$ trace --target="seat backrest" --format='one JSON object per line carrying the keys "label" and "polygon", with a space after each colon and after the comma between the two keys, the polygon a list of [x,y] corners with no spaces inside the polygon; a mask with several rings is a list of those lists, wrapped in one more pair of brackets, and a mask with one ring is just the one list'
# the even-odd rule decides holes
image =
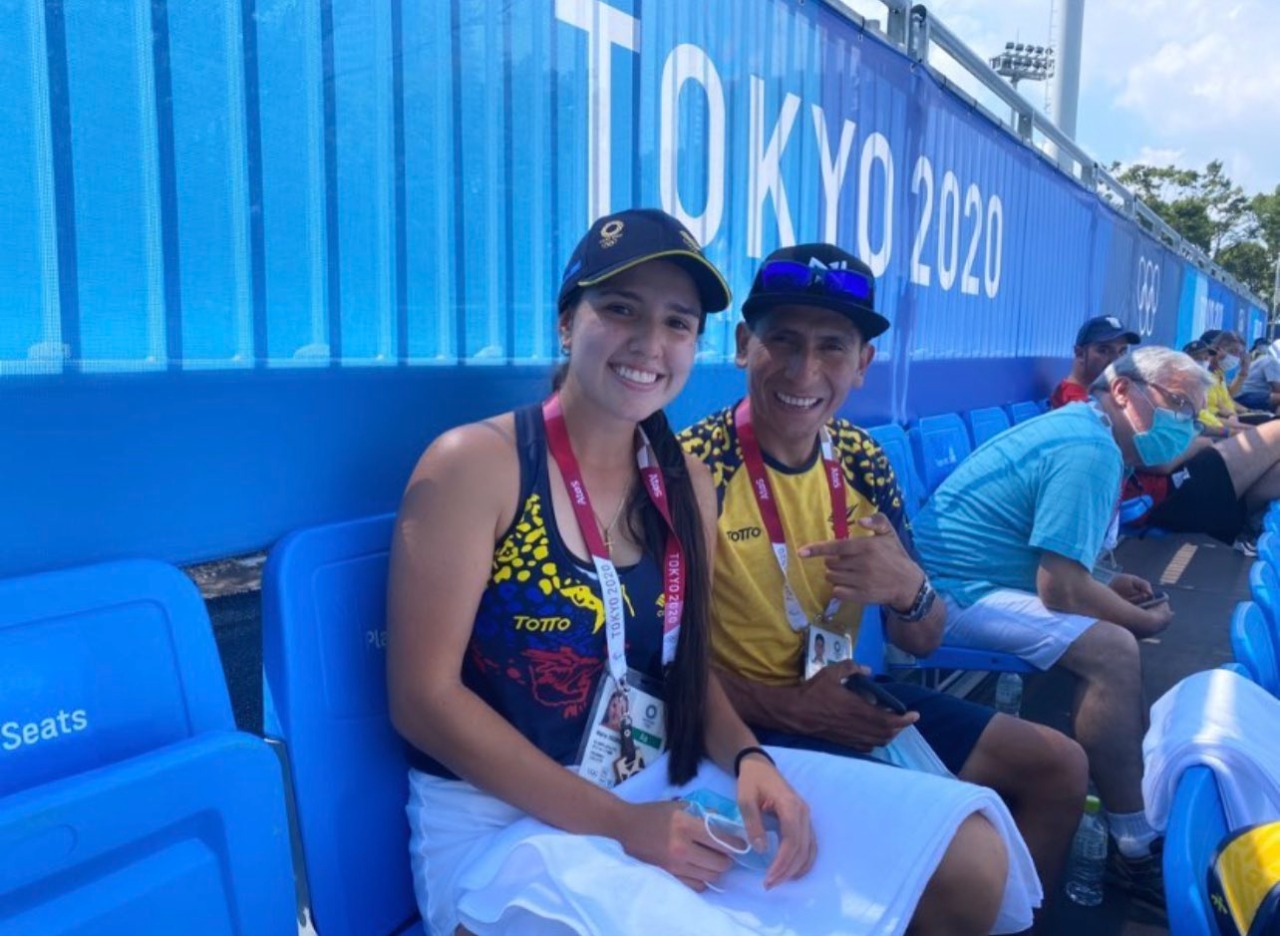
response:
{"label": "seat backrest", "polygon": [[1014,424],[1018,424],[1041,414],[1041,409],[1034,401],[1022,401],[1010,404],[1009,409],[1010,415]]}
{"label": "seat backrest", "polygon": [[175,568],[156,562],[129,560],[0,581],[0,739],[0,797],[124,760],[209,731],[236,728],[207,612],[196,587]]}
{"label": "seat backrest", "polygon": [[[1274,570],[1280,573],[1280,538],[1274,530],[1264,528],[1264,532],[1257,538],[1257,558],[1267,563]],[[1268,509],[1268,514],[1272,513]]]}
{"label": "seat backrest", "polygon": [[1249,570],[1249,580],[1252,599],[1257,604],[1268,624],[1275,628],[1277,627],[1277,599],[1280,595],[1280,580],[1275,569],[1268,563],[1260,559],[1254,561]]}
{"label": "seat backrest", "polygon": [[1230,639],[1235,658],[1248,669],[1252,678],[1273,695],[1280,696],[1280,664],[1275,629],[1272,623],[1268,622],[1260,608],[1253,602],[1240,602],[1233,613],[1230,628]]}
{"label": "seat backrest", "polygon": [[272,548],[263,577],[264,719],[267,733],[282,739],[288,752],[315,927],[326,936],[392,933],[417,916],[408,855],[407,770],[401,742],[389,722],[385,674],[388,553],[394,517],[386,515],[308,529],[289,535]]}
{"label": "seat backrest", "polygon": [[967,415],[968,421],[974,448],[978,447],[987,441],[1010,427],[1009,419],[1003,410],[998,407],[989,407],[972,410]]}
{"label": "seat backrest", "polygon": [[864,609],[853,656],[856,662],[867,667],[876,675],[887,673],[886,660],[886,644],[879,605],[868,605]]}
{"label": "seat backrest", "polygon": [[916,471],[910,445],[907,434],[903,428],[895,424],[884,424],[867,430],[884,452],[893,469],[903,496],[905,508],[908,517],[914,517],[915,513],[921,505],[925,497],[922,484]]}
{"label": "seat backrest", "polygon": [[280,764],[264,740],[236,731],[210,622],[196,587],[177,569],[155,562],[133,560],[0,581],[0,847],[0,933],[129,933],[276,934],[296,926],[293,874]]}
{"label": "seat backrest", "polygon": [[1170,921],[1176,921],[1180,933],[1210,936],[1219,932],[1208,896],[1207,874],[1218,846],[1228,831],[1224,808],[1212,770],[1204,765],[1187,768],[1178,781],[1169,815],[1163,858],[1166,897]]}
{"label": "seat backrest", "polygon": [[959,414],[948,413],[932,416],[922,417],[909,434],[920,468],[926,494],[932,494],[971,451],[968,434]]}

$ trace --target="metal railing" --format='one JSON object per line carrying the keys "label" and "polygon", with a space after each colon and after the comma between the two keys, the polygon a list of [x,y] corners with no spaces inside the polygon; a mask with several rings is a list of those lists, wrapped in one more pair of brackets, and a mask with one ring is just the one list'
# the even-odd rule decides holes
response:
{"label": "metal railing", "polygon": [[[881,32],[912,59],[930,70],[941,83],[1002,126],[1064,174],[1103,199],[1201,271],[1215,277],[1265,311],[1270,307],[1256,294],[1194,244],[1184,238],[1066,134],[992,69],[986,60],[969,47],[922,4],[912,5],[905,0],[876,0],[888,10]],[[931,66],[928,53],[935,47],[946,53],[980,85],[1009,107],[1008,118],[995,114]],[[838,0],[832,4],[867,27],[871,23]],[[1036,133],[1056,149],[1056,156],[1041,149],[1035,142]]]}

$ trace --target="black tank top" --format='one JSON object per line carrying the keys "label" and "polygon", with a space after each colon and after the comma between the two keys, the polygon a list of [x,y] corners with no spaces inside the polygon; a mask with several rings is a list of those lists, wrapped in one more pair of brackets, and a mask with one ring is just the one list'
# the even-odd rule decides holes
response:
{"label": "black tank top", "polygon": [[[569,553],[557,530],[550,493],[545,429],[539,404],[515,412],[516,441],[520,465],[520,506],[515,520],[495,546],[490,576],[478,609],[462,668],[462,682],[514,726],[539,749],[561,764],[574,764],[599,680],[607,678],[604,610],[593,565]],[[635,565],[619,569],[625,600],[627,665],[660,680],[663,595],[659,561],[646,554]],[[451,779],[457,776],[424,752],[409,747],[409,762],[417,770]]]}

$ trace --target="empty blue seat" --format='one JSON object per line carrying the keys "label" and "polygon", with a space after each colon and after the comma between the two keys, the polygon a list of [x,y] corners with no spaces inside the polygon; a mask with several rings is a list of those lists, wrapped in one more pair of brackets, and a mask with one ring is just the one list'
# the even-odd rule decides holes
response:
{"label": "empty blue seat", "polygon": [[895,424],[880,425],[867,430],[884,452],[893,469],[903,496],[908,517],[913,517],[923,502],[926,496],[916,471],[907,434],[901,427]]}
{"label": "empty blue seat", "polygon": [[1010,427],[1009,419],[1003,410],[998,407],[989,407],[972,410],[966,416],[970,430],[974,448],[978,447],[987,441]]}
{"label": "empty blue seat", "polygon": [[1021,401],[1009,405],[1009,412],[1013,423],[1017,424],[1040,415],[1042,411],[1038,405],[1032,401]]}
{"label": "empty blue seat", "polygon": [[932,416],[922,417],[908,435],[921,470],[921,475],[926,493],[930,495],[971,451],[968,434],[960,417],[955,412]]}
{"label": "empty blue seat", "polygon": [[130,561],[0,581],[0,815],[0,932],[54,934],[120,933],[277,934],[296,931],[296,908],[287,816],[279,761],[263,740],[236,731],[219,658],[204,604],[193,584],[176,569],[156,562]]}
{"label": "empty blue seat", "polygon": [[386,936],[417,920],[408,854],[407,773],[402,744],[389,721],[386,688],[386,597],[389,547],[394,517],[387,515],[303,530],[286,537],[272,549],[264,574],[263,597],[264,722],[267,734],[284,741],[290,766],[315,927],[324,936]]}
{"label": "empty blue seat", "polygon": [[1274,624],[1266,619],[1259,607],[1253,602],[1240,602],[1233,613],[1230,628],[1230,641],[1235,659],[1248,670],[1251,678],[1274,695],[1280,696],[1280,653]]}
{"label": "empty blue seat", "polygon": [[1224,808],[1212,769],[1197,765],[1186,770],[1179,779],[1170,811],[1163,855],[1164,878],[1170,930],[1173,936],[1216,936],[1218,931],[1207,890],[1207,874],[1218,846],[1228,831]]}

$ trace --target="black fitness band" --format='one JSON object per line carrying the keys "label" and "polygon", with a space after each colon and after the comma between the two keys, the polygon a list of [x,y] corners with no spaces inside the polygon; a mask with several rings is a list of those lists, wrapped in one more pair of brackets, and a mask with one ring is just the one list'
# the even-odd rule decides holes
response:
{"label": "black fitness band", "polygon": [[741,763],[744,758],[753,754],[757,754],[764,757],[772,765],[776,766],[776,764],[771,756],[762,748],[758,746],[748,746],[739,751],[734,760],[734,774],[735,778],[740,776]]}

